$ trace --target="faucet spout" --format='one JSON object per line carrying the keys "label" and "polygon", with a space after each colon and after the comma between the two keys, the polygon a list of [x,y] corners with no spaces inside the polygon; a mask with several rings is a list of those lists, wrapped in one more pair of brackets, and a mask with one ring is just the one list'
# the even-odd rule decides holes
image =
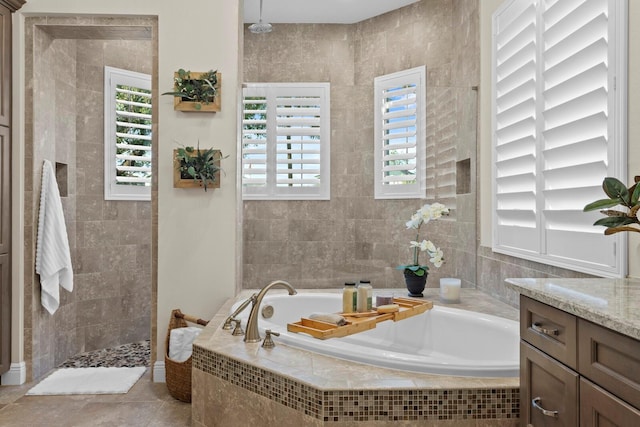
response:
{"label": "faucet spout", "polygon": [[263,298],[270,289],[278,286],[286,288],[288,291],[289,295],[294,295],[298,292],[287,282],[279,280],[270,283],[261,289],[254,300],[247,323],[246,332],[243,340],[250,343],[262,341],[258,329],[258,318],[259,308]]}

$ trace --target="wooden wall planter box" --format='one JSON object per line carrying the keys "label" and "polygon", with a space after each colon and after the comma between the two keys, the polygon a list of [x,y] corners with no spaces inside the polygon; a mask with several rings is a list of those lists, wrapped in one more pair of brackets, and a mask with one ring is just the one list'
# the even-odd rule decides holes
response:
{"label": "wooden wall planter box", "polygon": [[[181,97],[174,96],[174,111],[193,112],[210,112],[212,113],[221,111],[221,73],[217,71],[217,83],[215,87],[217,88],[217,94],[213,102],[206,104],[201,102],[183,101]],[[202,72],[190,72],[191,78],[197,80],[206,73]],[[201,104],[201,108],[197,110],[196,105],[197,103]],[[178,77],[178,72],[174,72],[174,77]],[[174,87],[175,91],[179,90]]]}
{"label": "wooden wall planter box", "polygon": [[[177,154],[178,150],[174,148],[173,153],[174,172],[173,177],[173,188],[198,188],[202,189],[203,185],[201,181],[190,178],[182,178],[179,169],[179,162],[177,158]],[[208,182],[207,189],[211,189],[220,188],[220,169],[215,174],[215,182]],[[218,163],[222,155],[220,150],[215,150],[215,157]],[[195,150],[201,152],[207,150]]]}

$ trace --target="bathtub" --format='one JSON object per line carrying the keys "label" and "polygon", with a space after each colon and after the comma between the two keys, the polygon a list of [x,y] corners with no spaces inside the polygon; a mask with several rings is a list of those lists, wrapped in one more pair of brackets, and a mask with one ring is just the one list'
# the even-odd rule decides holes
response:
{"label": "bathtub", "polygon": [[[490,315],[437,305],[425,313],[396,322],[390,321],[380,322],[375,329],[345,337],[320,340],[303,333],[287,332],[287,325],[317,312],[328,313],[340,312],[342,305],[341,295],[334,293],[299,293],[293,296],[272,293],[265,296],[261,304],[258,326],[263,337],[266,329],[279,332],[281,336],[273,338],[277,345],[284,344],[326,355],[367,364],[406,371],[457,376],[486,377],[519,377],[519,322]],[[261,314],[266,306],[273,307],[273,315],[267,319]],[[248,308],[238,316],[245,327],[249,312]],[[235,303],[230,312],[241,304]]]}

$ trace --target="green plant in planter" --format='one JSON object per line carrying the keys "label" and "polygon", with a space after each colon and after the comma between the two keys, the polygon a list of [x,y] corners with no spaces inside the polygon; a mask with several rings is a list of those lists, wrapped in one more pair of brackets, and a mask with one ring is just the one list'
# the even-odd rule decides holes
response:
{"label": "green plant in planter", "polygon": [[217,70],[211,70],[205,73],[199,73],[200,75],[196,78],[192,76],[190,71],[179,69],[177,75],[174,79],[174,91],[166,92],[161,95],[169,95],[179,97],[184,101],[195,102],[194,106],[196,110],[200,110],[203,104],[209,104],[214,102],[218,91],[217,87],[218,83]]}
{"label": "green plant in planter", "polygon": [[[607,217],[598,220],[593,224],[607,227],[603,234],[608,235],[623,231],[636,232],[640,232],[640,198],[640,176],[635,176],[633,185],[627,188],[625,184],[613,177],[606,177],[603,182],[603,190],[610,199],[601,199],[593,202],[585,206],[583,211],[601,210],[599,211]],[[629,212],[624,212],[619,210],[607,209],[619,205],[621,205],[627,208]]]}
{"label": "green plant in planter", "polygon": [[221,171],[220,160],[229,156],[222,157],[219,151],[212,148],[204,150],[199,150],[199,143],[197,148],[189,146],[184,147],[177,150],[176,158],[180,175],[182,179],[193,179],[201,182],[206,192],[208,184],[216,183],[216,174]]}

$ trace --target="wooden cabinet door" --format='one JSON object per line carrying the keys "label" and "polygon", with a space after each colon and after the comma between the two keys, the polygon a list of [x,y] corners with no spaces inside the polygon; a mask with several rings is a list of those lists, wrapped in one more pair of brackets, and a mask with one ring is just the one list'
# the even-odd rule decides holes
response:
{"label": "wooden cabinet door", "polygon": [[579,325],[579,370],[580,374],[634,406],[640,408],[640,341],[587,321],[580,318]]}
{"label": "wooden cabinet door", "polygon": [[0,374],[4,373],[9,370],[11,361],[11,353],[10,349],[11,339],[11,291],[10,268],[10,258],[8,254],[2,254],[0,257]]}
{"label": "wooden cabinet door", "polygon": [[0,125],[0,375],[10,368],[11,326],[11,280],[10,269],[11,259],[10,254],[11,246],[11,191],[10,158],[11,154],[10,137],[10,129]]}
{"label": "wooden cabinet door", "polygon": [[521,365],[520,391],[521,425],[526,426],[530,425],[534,427],[578,427],[578,387],[579,377],[577,373],[541,352],[525,342],[521,341],[520,351]]}
{"label": "wooden cabinet door", "polygon": [[11,259],[10,254],[11,246],[11,197],[10,158],[11,152],[9,128],[0,126],[0,375],[10,368],[11,326],[11,280],[10,269]]}
{"label": "wooden cabinet door", "polygon": [[11,13],[19,8],[24,4],[24,0],[0,0],[0,374],[9,370],[11,353],[11,275],[10,271],[11,257],[11,147],[10,135],[11,115],[11,72],[12,66],[11,37],[12,31],[11,27],[12,19]]}
{"label": "wooden cabinet door", "polygon": [[581,377],[580,384],[580,427],[621,427],[640,426],[640,411],[612,395],[596,385]]}
{"label": "wooden cabinet door", "polygon": [[10,252],[11,248],[11,156],[10,129],[0,125],[0,254],[5,254]]}
{"label": "wooden cabinet door", "polygon": [[0,126],[5,126],[9,127],[11,124],[11,61],[11,20],[12,18],[10,9],[0,3],[0,94]]}

